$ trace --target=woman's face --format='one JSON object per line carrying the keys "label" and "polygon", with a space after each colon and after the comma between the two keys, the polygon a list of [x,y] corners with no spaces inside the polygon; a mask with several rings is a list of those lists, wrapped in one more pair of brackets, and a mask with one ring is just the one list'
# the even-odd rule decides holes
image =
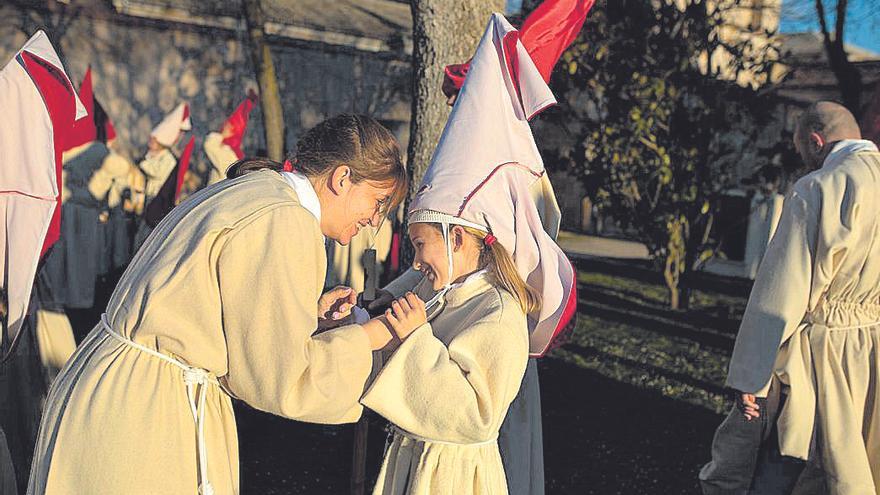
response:
{"label": "woman's face", "polygon": [[[446,245],[441,232],[435,224],[416,223],[409,225],[409,236],[415,250],[413,267],[424,274],[432,284],[434,290],[440,290],[447,284],[449,278]],[[450,239],[453,258],[453,270],[452,279],[455,281],[477,270],[478,266],[480,249],[475,239],[460,227],[454,225],[450,230]]]}
{"label": "woman's face", "polygon": [[367,181],[357,183],[351,182],[351,172],[348,166],[341,166],[336,169],[322,187],[316,187],[321,204],[321,227],[324,235],[344,245],[349,244],[352,238],[365,226],[378,227],[386,205],[393,191],[393,185],[378,184]]}

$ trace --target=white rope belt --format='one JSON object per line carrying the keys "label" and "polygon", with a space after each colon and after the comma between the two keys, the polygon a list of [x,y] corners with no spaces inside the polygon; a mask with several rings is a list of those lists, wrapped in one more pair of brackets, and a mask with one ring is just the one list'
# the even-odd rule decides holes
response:
{"label": "white rope belt", "polygon": [[476,447],[488,445],[497,444],[497,434],[493,437],[485,441],[470,443],[462,443],[430,439],[413,434],[396,426],[392,426],[393,431],[398,435],[409,438],[409,439],[425,443],[464,447]]}
{"label": "white rope belt", "polygon": [[220,385],[218,381],[205,370],[200,368],[189,366],[171,357],[139,344],[123,336],[112,329],[107,320],[107,315],[102,313],[101,320],[102,326],[105,332],[118,341],[128,346],[165,361],[181,369],[183,373],[183,377],[191,410],[197,431],[198,458],[199,472],[199,494],[204,495],[214,495],[214,488],[208,480],[207,457],[204,429],[205,416],[206,388],[208,384]]}

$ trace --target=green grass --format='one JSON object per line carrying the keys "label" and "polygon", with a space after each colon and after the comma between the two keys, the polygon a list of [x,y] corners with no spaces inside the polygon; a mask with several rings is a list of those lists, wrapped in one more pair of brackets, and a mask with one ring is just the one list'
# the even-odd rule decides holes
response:
{"label": "green grass", "polygon": [[668,296],[665,286],[602,273],[584,271],[579,274],[580,296],[578,323],[567,344],[553,352],[553,356],[621,382],[652,391],[667,397],[703,407],[717,413],[723,413],[730,407],[729,398],[722,390],[737,324],[747,301],[743,298],[696,290],[692,295],[690,311],[684,312],[668,310]]}

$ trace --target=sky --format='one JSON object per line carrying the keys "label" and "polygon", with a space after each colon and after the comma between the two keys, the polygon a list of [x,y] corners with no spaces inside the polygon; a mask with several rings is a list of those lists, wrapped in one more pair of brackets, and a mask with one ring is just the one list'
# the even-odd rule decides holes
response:
{"label": "sky", "polygon": [[[849,0],[845,31],[845,42],[867,49],[880,54],[880,0]],[[783,5],[780,26],[780,32],[800,32],[807,31],[820,32],[819,24],[815,9],[815,4],[813,0],[783,0]],[[836,0],[824,0],[829,27],[833,30]]]}

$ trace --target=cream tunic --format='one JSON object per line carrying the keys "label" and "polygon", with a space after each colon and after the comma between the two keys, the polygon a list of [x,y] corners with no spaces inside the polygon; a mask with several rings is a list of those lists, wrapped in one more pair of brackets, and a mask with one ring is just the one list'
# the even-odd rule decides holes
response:
{"label": "cream tunic", "polygon": [[164,148],[156,153],[148,153],[139,165],[140,170],[144,173],[146,179],[145,190],[145,204],[148,204],[156,196],[169,175],[174,169],[177,163],[177,159],[168,148]]}
{"label": "cream tunic", "polygon": [[[543,495],[545,490],[542,419],[539,378],[536,359],[530,359],[519,392],[509,407],[508,412],[499,432],[499,447],[505,467],[510,495]],[[561,216],[554,190],[546,173],[530,187],[531,195],[535,202],[545,230],[552,238],[556,238],[560,229]],[[383,288],[396,297],[402,296],[405,292],[413,289],[422,279],[421,272],[410,269]]]}
{"label": "cream tunic", "polygon": [[362,399],[363,404],[379,413],[395,425],[396,431],[389,446],[373,493],[377,495],[426,494],[434,495],[507,494],[507,485],[497,442],[498,431],[510,404],[520,387],[528,356],[528,337],[526,317],[512,295],[491,285],[484,274],[446,292],[444,307],[426,324],[415,330],[390,357]]}
{"label": "cream tunic", "polygon": [[[295,192],[278,173],[263,170],[210,187],[189,198],[164,219],[138,253],[115,290],[107,309],[110,327],[122,337],[208,372],[209,383],[216,377],[221,386],[211,383],[189,391],[181,368],[122,342],[98,326],[84,341],[52,386],[41,426],[29,488],[32,494],[195,494],[199,485],[199,460],[206,459],[208,479],[217,495],[238,493],[239,468],[235,422],[230,394],[256,408],[303,421],[330,423],[354,422],[362,413],[358,401],[371,368],[372,357],[368,337],[360,326],[352,325],[315,335],[318,301],[327,264],[317,219],[301,205]],[[190,396],[205,394],[203,426],[207,456],[198,456],[198,436]]]}
{"label": "cream tunic", "polygon": [[880,486],[880,403],[877,386],[880,375],[880,152],[866,151],[830,154],[821,169],[799,180],[785,202],[781,220],[759,270],[737,339],[726,384],[739,391],[763,393],[773,375],[788,387],[788,399],[777,423],[782,454],[803,459],[809,458],[811,438],[816,433],[820,459],[832,494],[875,494]]}
{"label": "cream tunic", "polygon": [[224,143],[222,134],[215,132],[207,134],[204,144],[204,150],[212,166],[209,172],[207,185],[211,185],[225,178],[226,172],[230,165],[231,165],[239,159],[230,146]]}

